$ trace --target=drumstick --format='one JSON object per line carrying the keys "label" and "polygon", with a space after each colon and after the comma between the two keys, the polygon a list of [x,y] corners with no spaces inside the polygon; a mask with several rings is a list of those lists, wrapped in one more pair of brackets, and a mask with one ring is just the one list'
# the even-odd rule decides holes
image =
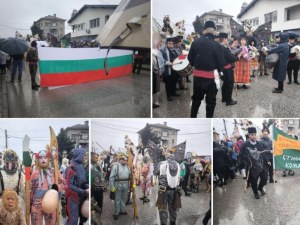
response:
{"label": "drumstick", "polygon": [[181,61],[177,63],[173,63],[173,65],[182,64],[184,62]]}

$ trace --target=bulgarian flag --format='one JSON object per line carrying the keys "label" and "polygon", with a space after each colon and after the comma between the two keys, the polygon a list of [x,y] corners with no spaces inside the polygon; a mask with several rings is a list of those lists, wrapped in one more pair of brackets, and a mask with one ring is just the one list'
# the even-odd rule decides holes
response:
{"label": "bulgarian flag", "polygon": [[53,48],[39,47],[38,52],[39,56],[40,82],[41,87],[60,86],[64,85],[77,84],[94,81],[114,78],[131,74],[132,72],[133,52],[130,50],[111,49],[109,52],[106,65],[107,65],[109,72],[107,76],[104,65],[107,49],[91,48]]}
{"label": "bulgarian flag", "polygon": [[274,148],[274,152],[273,152],[275,160],[275,169],[300,169],[300,141],[297,140],[292,137],[286,133],[275,127],[273,127]]}

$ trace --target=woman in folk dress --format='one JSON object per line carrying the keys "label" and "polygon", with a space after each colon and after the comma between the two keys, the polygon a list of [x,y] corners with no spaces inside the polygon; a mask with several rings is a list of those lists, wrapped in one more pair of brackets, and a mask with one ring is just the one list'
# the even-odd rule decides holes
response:
{"label": "woman in folk dress", "polygon": [[251,82],[250,77],[250,66],[248,50],[247,46],[247,42],[245,38],[241,38],[240,42],[242,50],[240,56],[239,54],[240,60],[236,62],[236,64],[234,74],[235,83],[238,85],[242,84],[243,86],[243,88],[247,89]]}

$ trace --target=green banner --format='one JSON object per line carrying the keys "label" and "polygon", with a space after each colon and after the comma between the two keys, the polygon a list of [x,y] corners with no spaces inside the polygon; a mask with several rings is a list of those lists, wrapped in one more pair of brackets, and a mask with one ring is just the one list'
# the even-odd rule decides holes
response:
{"label": "green banner", "polygon": [[275,169],[290,169],[295,170],[300,169],[300,141],[297,140],[291,136],[279,129],[275,127],[273,127],[274,150],[273,155],[274,153],[275,163]]}

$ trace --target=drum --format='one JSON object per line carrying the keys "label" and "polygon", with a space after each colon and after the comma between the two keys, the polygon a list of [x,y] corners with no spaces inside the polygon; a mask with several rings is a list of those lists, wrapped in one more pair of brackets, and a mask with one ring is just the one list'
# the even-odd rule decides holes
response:
{"label": "drum", "polygon": [[188,76],[192,74],[193,73],[193,69],[191,65],[190,66],[187,56],[183,56],[180,56],[173,61],[173,67],[172,65],[173,70],[177,71],[180,75],[181,76]]}

